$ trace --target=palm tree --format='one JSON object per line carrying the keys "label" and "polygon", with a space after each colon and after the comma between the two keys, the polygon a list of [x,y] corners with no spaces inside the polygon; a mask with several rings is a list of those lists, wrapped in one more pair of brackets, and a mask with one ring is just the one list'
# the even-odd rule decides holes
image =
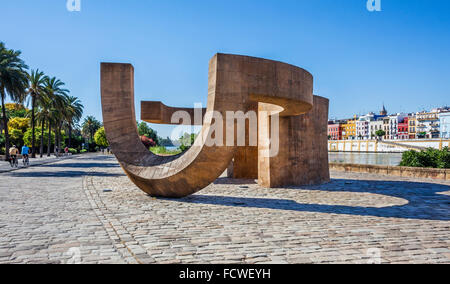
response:
{"label": "palm tree", "polygon": [[36,116],[37,121],[41,123],[41,127],[40,148],[40,158],[44,157],[43,156],[44,140],[44,132],[45,124],[47,123],[50,128],[50,123],[51,109],[53,101],[49,96],[43,96],[40,101],[38,107],[39,111]]}
{"label": "palm tree", "polygon": [[83,106],[78,98],[71,96],[66,96],[66,100],[65,111],[66,116],[65,119],[68,127],[69,137],[68,143],[68,147],[71,148],[71,143],[72,131],[73,125],[79,122],[82,116],[83,112]]}
{"label": "palm tree", "polygon": [[35,143],[35,112],[36,102],[39,102],[45,94],[45,90],[44,83],[46,78],[43,72],[36,70],[32,70],[28,77],[29,82],[28,93],[31,97],[32,105],[31,119],[32,129],[32,158],[35,158],[36,154]]}
{"label": "palm tree", "polygon": [[103,125],[93,116],[87,116],[83,122],[82,127],[82,131],[83,135],[88,136],[90,139],[90,143],[93,143],[93,139],[95,132]]}
{"label": "palm tree", "polygon": [[[59,119],[59,111],[55,106],[55,102],[53,102],[49,111],[48,126],[48,141],[47,152],[47,156],[50,156],[51,154],[51,145],[52,145],[51,141],[51,137],[52,125],[55,125],[57,124],[57,122]],[[56,147],[56,130],[55,131],[55,149]],[[56,129],[56,125],[54,128]]]}
{"label": "palm tree", "polygon": [[[64,123],[64,116],[65,118],[64,108],[60,106],[58,106],[54,109],[55,127],[54,131],[55,133],[55,154],[59,154],[61,150],[61,138],[62,134],[61,133]],[[61,99],[63,99],[62,96]]]}
{"label": "palm tree", "polygon": [[5,149],[6,159],[9,159],[9,145],[8,120],[6,115],[5,102],[7,93],[13,101],[20,102],[24,100],[26,89],[28,83],[26,70],[28,67],[20,57],[21,52],[8,49],[5,47],[4,43],[0,42],[0,91],[2,111],[3,125],[5,133]]}
{"label": "palm tree", "polygon": [[[66,98],[69,92],[67,89],[63,89],[64,83],[58,79],[54,77],[51,78],[47,76],[44,79],[45,93],[51,100],[50,116],[49,121],[50,122],[49,129],[51,128],[51,124],[53,123],[55,135],[55,155],[56,153],[56,148],[61,149],[61,143],[60,139],[61,129],[64,122],[66,104]],[[51,135],[49,130],[49,140],[51,139]]]}

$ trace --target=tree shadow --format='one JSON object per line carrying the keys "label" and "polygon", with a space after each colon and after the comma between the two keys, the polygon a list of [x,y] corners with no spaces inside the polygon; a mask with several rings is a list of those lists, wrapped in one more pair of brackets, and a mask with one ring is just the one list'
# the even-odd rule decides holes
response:
{"label": "tree shadow", "polygon": [[41,165],[38,167],[46,168],[44,167],[51,168],[117,168],[121,166],[117,163],[99,163],[93,162],[91,163],[73,163],[53,164],[49,164]]}
{"label": "tree shadow", "polygon": [[287,190],[303,190],[318,191],[341,192],[363,192],[390,196],[407,200],[408,204],[397,206],[381,207],[383,208],[353,206],[310,204],[299,203],[295,201],[287,199],[277,199],[200,195],[195,195],[176,200],[170,199],[172,201],[186,203],[204,204],[248,208],[259,208],[290,211],[353,215],[362,216],[370,216],[388,218],[397,218],[427,220],[435,220],[450,221],[450,196],[443,194],[437,194],[450,191],[450,186],[441,184],[415,182],[397,181],[382,181],[360,180],[334,179],[330,183],[316,186],[296,187],[287,188]]}
{"label": "tree shadow", "polygon": [[118,174],[102,172],[97,172],[75,171],[71,171],[56,171],[55,172],[49,171],[39,171],[25,172],[17,171],[8,173],[8,176],[12,177],[29,178],[55,177],[68,178],[81,177],[85,176],[108,177],[115,177],[124,176],[124,174]]}

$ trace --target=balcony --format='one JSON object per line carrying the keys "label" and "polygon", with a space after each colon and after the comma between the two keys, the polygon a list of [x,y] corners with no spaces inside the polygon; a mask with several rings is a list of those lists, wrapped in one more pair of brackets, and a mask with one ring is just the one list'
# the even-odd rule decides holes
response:
{"label": "balcony", "polygon": [[434,120],[438,120],[437,116],[432,116],[428,117],[418,117],[417,120],[420,121],[427,121]]}

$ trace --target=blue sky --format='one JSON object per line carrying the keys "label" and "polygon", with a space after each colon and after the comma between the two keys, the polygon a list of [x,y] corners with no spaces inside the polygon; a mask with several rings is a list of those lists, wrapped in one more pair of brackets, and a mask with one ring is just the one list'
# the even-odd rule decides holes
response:
{"label": "blue sky", "polygon": [[[330,98],[330,117],[349,117],[356,114],[379,110],[384,102],[390,112],[412,112],[442,105],[450,105],[450,0],[381,0],[382,12],[367,12],[365,0],[295,0],[291,1],[239,0],[216,1],[174,0],[155,1],[129,0],[81,0],[82,12],[67,12],[65,0],[1,0],[0,39],[10,48],[22,50],[24,59],[31,68],[39,68],[51,76],[56,76],[65,82],[73,95],[78,96],[85,104],[85,115],[93,115],[101,119],[99,70],[100,62],[126,62],[135,65],[137,114],[140,100],[160,100],[171,106],[193,106],[194,102],[206,103],[208,61],[217,52],[241,54],[278,60],[305,68],[315,76],[315,94]],[[163,136],[169,135],[171,127],[152,125]]]}

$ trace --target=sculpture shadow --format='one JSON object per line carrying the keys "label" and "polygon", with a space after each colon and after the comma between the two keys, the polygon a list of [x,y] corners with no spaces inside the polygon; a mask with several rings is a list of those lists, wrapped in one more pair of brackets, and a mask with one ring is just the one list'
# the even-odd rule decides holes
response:
{"label": "sculpture shadow", "polygon": [[219,178],[213,183],[216,184],[223,184],[240,185],[244,185],[257,184],[256,180],[250,179],[239,179],[223,178]]}
{"label": "sculpture shadow", "polygon": [[304,190],[338,192],[363,192],[390,196],[404,199],[408,201],[406,205],[376,208],[372,207],[334,205],[312,204],[305,204],[287,199],[276,199],[222,196],[202,195],[195,195],[176,200],[170,199],[172,201],[187,203],[203,204],[249,208],[258,208],[289,211],[308,212],[365,216],[426,220],[435,220],[450,221],[450,196],[441,193],[450,191],[450,186],[440,184],[415,182],[389,181],[354,180],[340,179],[334,179],[330,183],[317,186],[308,186],[299,188],[291,187],[286,190]]}

